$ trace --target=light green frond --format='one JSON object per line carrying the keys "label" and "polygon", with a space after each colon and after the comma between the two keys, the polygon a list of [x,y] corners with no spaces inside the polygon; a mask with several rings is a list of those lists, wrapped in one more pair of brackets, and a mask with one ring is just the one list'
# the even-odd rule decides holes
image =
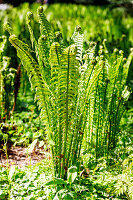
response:
{"label": "light green frond", "polygon": [[52,28],[50,24],[46,18],[45,13],[44,15],[43,7],[39,7],[38,10],[38,14],[40,26],[40,29],[41,35],[45,35],[48,39],[48,40],[52,41],[54,37],[54,34]]}
{"label": "light green frond", "polygon": [[32,48],[36,47],[35,48],[36,54],[38,52],[37,49],[37,42],[34,36],[33,30],[31,26],[31,22],[34,18],[33,17],[33,13],[32,12],[28,12],[26,16],[26,23],[28,27],[30,35],[30,39],[32,44]]}
{"label": "light green frond", "polygon": [[[65,49],[64,50],[62,53],[60,65],[59,82],[60,80],[59,84],[60,96],[59,95],[60,102],[60,106],[61,104],[64,111],[65,114],[68,106],[69,106],[70,110],[74,105],[76,98],[76,97],[78,90],[78,82],[79,76],[78,67],[78,63],[76,59],[76,55],[77,49],[75,45],[71,45],[71,46]],[[62,118],[63,116],[64,115],[62,111]],[[62,121],[64,119],[63,117]],[[63,107],[64,105],[64,109]]]}
{"label": "light green frond", "polygon": [[55,32],[55,42],[58,42],[60,44],[61,50],[62,52],[63,50],[66,46],[63,39],[62,34],[60,31],[56,31],[58,32]]}
{"label": "light green frond", "polygon": [[2,58],[4,54],[5,48],[6,50],[7,42],[7,37],[5,36],[1,36],[0,39],[0,71],[2,67],[1,61],[2,63]]}
{"label": "light green frond", "polygon": [[33,30],[31,26],[31,20],[33,20],[33,14],[30,12],[28,12],[26,18],[26,20],[30,34],[30,38],[32,43],[32,49],[33,47],[35,48],[36,56],[38,60],[39,66],[41,70],[41,72],[47,81],[49,82],[48,79],[50,73],[49,72],[50,68],[49,70],[49,47],[47,39],[48,38],[43,35],[39,37],[38,44],[34,36]]}
{"label": "light green frond", "polygon": [[94,42],[90,42],[89,45],[89,49],[87,50],[88,60],[93,60],[95,56],[96,46],[97,44]]}
{"label": "light green frond", "polygon": [[[51,46],[50,51],[50,59],[49,57],[51,67],[56,66],[58,66],[60,62],[61,57],[61,53],[60,44],[58,42],[54,42]],[[53,69],[52,70],[53,72]]]}
{"label": "light green frond", "polygon": [[39,68],[36,62],[33,58],[29,52],[29,46],[24,43],[16,38],[16,36],[12,35],[9,39],[10,41],[17,50],[18,55],[21,60],[21,61],[27,72],[32,86],[32,88],[36,90],[36,99],[41,110],[44,110],[44,108],[46,113],[47,113],[46,117],[47,116],[48,123],[50,123],[50,116],[49,112],[50,112],[48,108],[49,108],[48,104],[49,100],[49,96],[50,98],[52,94],[42,76]]}
{"label": "light green frond", "polygon": [[86,99],[89,99],[89,95],[91,94],[92,90],[93,87],[92,87],[95,83],[97,81],[98,77],[102,70],[104,66],[104,61],[102,60],[100,60],[96,65],[94,69],[93,75],[92,73],[91,76],[87,83],[86,94]]}
{"label": "light green frond", "polygon": [[41,35],[43,36],[40,36],[38,41],[40,56],[40,58],[44,65],[44,67],[47,67],[49,64],[49,46],[47,41],[47,37],[45,35]]}
{"label": "light green frond", "polygon": [[58,88],[59,84],[60,68],[61,54],[61,50],[60,46],[58,42],[54,42],[51,46],[50,51],[50,56],[49,56],[51,68],[51,83],[53,90],[56,95],[58,95],[59,91],[59,86]]}
{"label": "light green frond", "polygon": [[126,83],[129,70],[130,64],[133,58],[133,50],[132,50],[126,62],[123,67],[123,77],[122,84],[124,85]]}
{"label": "light green frond", "polygon": [[8,31],[11,36],[13,33],[13,31],[8,21],[4,24],[4,29]]}
{"label": "light green frond", "polygon": [[82,64],[82,59],[83,45],[83,37],[84,35],[82,33],[80,25],[79,27],[78,25],[75,29],[75,31],[72,37],[72,39],[73,39],[75,44],[77,47],[76,59],[80,62],[81,66]]}
{"label": "light green frond", "polygon": [[39,66],[43,67],[42,68],[42,70],[43,78],[44,76],[48,84],[50,81],[50,76],[51,78],[50,71],[49,56],[49,50],[50,52],[49,48],[50,49],[47,38],[47,37],[43,35],[39,37],[38,44],[38,60]]}

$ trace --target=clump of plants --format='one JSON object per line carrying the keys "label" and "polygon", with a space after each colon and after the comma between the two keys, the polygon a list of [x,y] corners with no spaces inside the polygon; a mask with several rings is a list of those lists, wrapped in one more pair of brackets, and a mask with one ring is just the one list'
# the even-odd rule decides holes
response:
{"label": "clump of plants", "polygon": [[[48,136],[48,140],[51,147],[52,157],[54,168],[54,173],[56,177],[66,179],[67,177],[67,173],[72,169],[76,174],[80,167],[80,157],[83,140],[87,144],[95,145],[96,158],[98,158],[99,149],[103,147],[105,154],[111,149],[115,147],[117,140],[117,129],[124,110],[123,104],[128,98],[129,92],[125,85],[129,67],[133,54],[132,52],[126,62],[123,58],[123,55],[121,51],[119,55],[115,50],[112,55],[108,55],[105,42],[104,40],[103,46],[98,51],[95,43],[91,43],[89,48],[83,55],[83,34],[80,26],[77,26],[71,39],[71,45],[66,47],[61,32],[54,32],[43,11],[42,6],[38,10],[38,19],[40,27],[40,37],[36,39],[32,26],[34,22],[34,15],[30,12],[28,13],[26,21],[30,33],[30,37],[33,49],[31,50],[29,46],[20,40],[10,31],[11,35],[9,39],[12,45],[16,48],[18,57],[19,57],[28,75],[32,88],[36,93],[35,98],[41,111],[41,119],[45,126],[45,130]],[[86,141],[82,139],[86,136]]]}

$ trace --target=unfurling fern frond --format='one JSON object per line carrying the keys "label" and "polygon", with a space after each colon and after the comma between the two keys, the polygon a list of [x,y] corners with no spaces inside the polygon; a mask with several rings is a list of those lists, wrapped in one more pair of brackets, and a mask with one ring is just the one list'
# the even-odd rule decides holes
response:
{"label": "unfurling fern frond", "polygon": [[65,159],[67,160],[67,154],[66,152],[68,148],[67,148],[70,143],[72,132],[72,130],[71,130],[74,124],[75,124],[73,120],[74,120],[76,111],[76,105],[78,90],[78,84],[79,76],[78,67],[78,63],[76,59],[76,55],[77,49],[75,45],[73,45],[63,50],[65,51],[62,52],[61,63],[61,70],[59,78],[60,82],[59,83],[59,88],[60,92],[59,97],[59,105],[61,109],[60,113],[61,121],[62,124],[64,128],[63,129],[65,130],[63,134],[64,135],[63,140],[64,138],[63,153],[63,168],[68,166],[65,165],[66,162]]}
{"label": "unfurling fern frond", "polygon": [[26,16],[26,22],[29,30],[31,43],[32,43],[32,48],[36,47],[35,48],[36,54],[38,52],[37,49],[37,42],[34,36],[33,30],[31,26],[31,22],[34,18],[33,17],[33,13],[32,12],[28,12]]}
{"label": "unfurling fern frond", "polygon": [[43,7],[39,7],[38,10],[38,15],[40,26],[40,31],[41,35],[45,35],[48,39],[50,42],[51,43],[53,41],[54,37],[54,35],[51,25],[46,18],[46,16],[44,14]]}
{"label": "unfurling fern frond", "polygon": [[62,34],[60,31],[56,31],[58,32],[55,32],[55,41],[59,43],[61,48],[61,52],[66,46],[65,43],[63,39]]}
{"label": "unfurling fern frond", "polygon": [[76,56],[77,59],[80,63],[82,66],[82,60],[83,46],[83,37],[84,35],[83,34],[80,26],[77,26],[75,29],[75,31],[72,37],[72,38],[74,42],[77,47],[77,51]]}

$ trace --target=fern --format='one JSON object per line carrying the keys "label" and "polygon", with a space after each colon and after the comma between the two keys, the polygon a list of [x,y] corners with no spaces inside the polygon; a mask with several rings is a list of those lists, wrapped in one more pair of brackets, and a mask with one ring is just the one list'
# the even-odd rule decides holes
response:
{"label": "fern", "polygon": [[[88,103],[90,108],[90,112],[88,118],[89,123],[88,128],[87,126],[88,131],[85,136],[88,140],[88,148],[95,147],[96,159],[100,156],[104,155],[108,157],[111,151],[116,147],[120,124],[121,118],[125,110],[125,106],[124,105],[128,98],[130,94],[127,87],[125,87],[126,82],[129,68],[133,56],[132,51],[127,59],[123,58],[123,51],[117,52],[119,51],[114,50],[113,54],[107,54],[107,50],[106,46],[101,46],[99,52],[102,55],[98,58],[96,58],[97,62],[99,60],[99,63],[104,62],[104,66],[101,72],[95,85],[93,84],[92,90],[93,96],[90,97],[90,102]],[[96,62],[94,53],[88,56],[93,59],[93,63]],[[100,60],[101,56],[101,62]],[[90,104],[91,101],[91,106]]]}
{"label": "fern", "polygon": [[53,41],[54,35],[53,31],[51,27],[51,25],[46,18],[46,16],[45,16],[43,11],[43,7],[39,7],[38,11],[38,15],[40,26],[40,31],[41,35],[45,35],[48,39],[50,43]]}
{"label": "fern", "polygon": [[[109,58],[104,52],[101,56],[101,49],[96,57],[95,55],[96,47],[95,43],[90,44],[90,47],[84,56],[84,61],[82,54],[83,40],[83,36],[78,27],[73,36],[73,44],[67,47],[66,48],[60,33],[55,33],[54,35],[52,28],[43,12],[42,6],[38,10],[38,15],[40,26],[40,30],[41,36],[37,39],[35,39],[31,24],[31,13],[28,14],[27,18],[27,22],[33,46],[33,50],[30,49],[28,45],[21,41],[16,36],[11,35],[9,39],[13,46],[17,49],[17,53],[28,75],[32,87],[36,93],[35,99],[38,103],[41,113],[42,120],[43,120],[46,127],[46,131],[48,132],[48,138],[51,148],[54,166],[55,176],[66,178],[68,168],[72,165],[78,165],[83,138],[84,138],[84,132],[87,139],[88,138],[87,131],[88,127],[90,131],[95,127],[96,131],[93,135],[89,132],[92,144],[96,138],[96,153],[99,147],[106,135],[105,127],[109,128],[109,122],[113,119],[113,123],[117,124],[119,117],[122,113],[122,109],[120,109],[120,103],[112,95],[114,92],[117,96],[126,94],[122,92],[125,83],[119,91],[120,85],[119,80],[123,80],[118,71],[122,72],[123,66],[123,56],[113,55]],[[113,132],[114,129],[111,128],[110,133],[110,138],[106,143],[106,147],[109,147],[109,142],[112,143],[114,137]],[[125,65],[125,73],[127,74],[129,63],[131,59],[131,57]],[[32,57],[34,48],[36,52],[36,59]],[[112,109],[118,110],[116,115],[112,114]],[[110,71],[110,70],[114,70],[112,74],[116,76],[114,79]],[[113,69],[114,58],[117,62]],[[104,81],[110,78],[110,82]],[[98,115],[101,111],[103,114]]]}
{"label": "fern", "polygon": [[76,56],[77,59],[80,63],[82,66],[82,60],[83,46],[83,37],[84,35],[83,34],[80,26],[77,26],[73,35],[72,38],[74,41],[77,47],[77,51]]}

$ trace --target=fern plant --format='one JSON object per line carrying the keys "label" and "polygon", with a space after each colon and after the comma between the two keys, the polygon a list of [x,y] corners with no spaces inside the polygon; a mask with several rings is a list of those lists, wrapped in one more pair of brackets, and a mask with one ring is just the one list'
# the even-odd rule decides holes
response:
{"label": "fern plant", "polygon": [[108,156],[108,152],[117,146],[117,136],[119,129],[119,123],[124,110],[123,104],[127,99],[129,95],[128,89],[125,87],[129,66],[133,55],[132,51],[127,61],[123,57],[123,53],[118,54],[114,49],[114,54],[108,54],[106,45],[104,40],[103,46],[100,47],[99,52],[97,52],[97,46],[94,42],[90,43],[89,48],[83,56],[83,34],[80,26],[77,26],[71,40],[71,44],[67,48],[60,32],[54,32],[43,11],[42,6],[38,10],[38,19],[40,27],[40,38],[36,38],[32,26],[34,23],[34,16],[30,11],[27,15],[26,22],[30,33],[30,37],[32,45],[32,49],[26,44],[13,35],[11,29],[8,29],[11,35],[9,39],[13,46],[17,49],[17,53],[29,77],[32,88],[36,94],[35,98],[41,111],[41,118],[45,125],[52,154],[55,176],[59,177],[66,178],[67,170],[71,165],[75,165],[78,167],[83,140],[87,146],[96,148],[95,149],[97,159],[101,154],[100,148],[104,150],[101,153]]}
{"label": "fern plant", "polygon": [[130,91],[126,84],[129,68],[131,62],[133,57],[133,50],[127,59],[123,57],[123,52],[115,49],[112,55],[108,53],[106,45],[106,41],[105,40],[100,48],[99,52],[104,60],[104,67],[101,72],[98,78],[98,82],[93,85],[93,95],[90,97],[89,106],[88,125],[86,131],[85,138],[84,138],[87,142],[84,148],[89,150],[90,148],[94,148],[95,150],[96,159],[101,156],[106,156],[107,158],[112,151],[116,147],[119,135],[120,127],[120,123],[122,116],[125,111],[125,105],[130,95]]}
{"label": "fern plant", "polygon": [[81,146],[85,128],[86,128],[86,122],[88,114],[88,104],[93,84],[97,82],[99,74],[104,66],[104,61],[100,55],[99,58],[94,64],[92,58],[88,59],[87,53],[83,65],[82,55],[83,37],[79,27],[77,27],[73,36],[73,44],[65,48],[61,34],[57,33],[54,33],[51,26],[43,12],[43,8],[41,6],[38,10],[38,18],[40,26],[40,38],[35,39],[31,24],[32,20],[34,20],[33,15],[30,11],[27,15],[27,24],[29,29],[33,50],[30,49],[28,45],[18,39],[15,35],[11,35],[9,39],[12,44],[17,50],[18,56],[27,72],[32,88],[36,93],[35,100],[36,100],[41,111],[41,117],[45,124],[49,142],[51,147],[52,156],[54,167],[55,176],[59,177],[66,178],[67,169],[72,165],[78,165],[80,154]]}

